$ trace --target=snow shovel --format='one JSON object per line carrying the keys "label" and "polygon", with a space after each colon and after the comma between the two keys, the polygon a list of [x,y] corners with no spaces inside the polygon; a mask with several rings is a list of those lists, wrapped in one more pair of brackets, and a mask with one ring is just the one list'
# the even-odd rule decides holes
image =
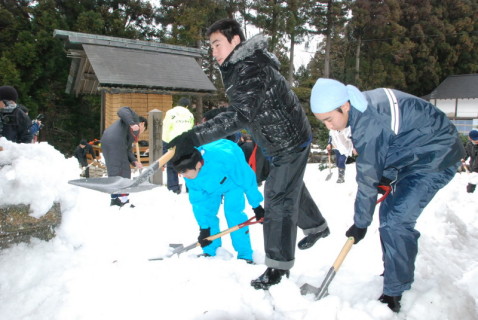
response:
{"label": "snow shovel", "polygon": [[331,156],[329,151],[328,153],[328,165],[329,171],[328,175],[327,175],[325,180],[327,181],[331,179],[332,174],[331,167]]}
{"label": "snow shovel", "polygon": [[[212,241],[221,237],[228,234],[238,230],[246,226],[252,225],[254,224],[263,222],[263,218],[259,220],[253,221],[256,217],[255,216],[242,223],[220,232],[216,234],[210,236],[204,239]],[[164,257],[152,258],[148,260],[151,261],[163,260],[172,256],[175,254],[179,254],[183,253],[200,246],[200,242],[196,242],[186,247],[181,244],[170,244],[170,247],[172,247],[175,249],[170,253]]]}
{"label": "snow shovel", "polygon": [[343,261],[354,243],[354,237],[349,237],[346,242],[331,268],[329,270],[327,274],[320,287],[318,288],[306,283],[301,286],[301,294],[304,295],[312,293],[315,295],[315,300],[319,300],[324,297],[328,294],[328,288],[336,273],[340,267]]}
{"label": "snow shovel", "polygon": [[165,154],[148,167],[135,179],[130,179],[117,176],[104,178],[91,178],[71,180],[68,182],[71,184],[90,189],[111,194],[115,194],[139,192],[149,190],[159,186],[158,185],[147,182],[147,179],[157,170],[169,161],[174,155],[175,149],[173,148],[168,150]]}

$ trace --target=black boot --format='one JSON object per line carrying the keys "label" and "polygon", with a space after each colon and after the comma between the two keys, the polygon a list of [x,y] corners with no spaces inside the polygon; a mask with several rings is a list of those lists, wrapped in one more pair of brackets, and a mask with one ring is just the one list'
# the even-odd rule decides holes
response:
{"label": "black boot", "polygon": [[383,294],[377,299],[382,303],[387,304],[390,309],[394,312],[398,313],[400,310],[401,306],[400,302],[401,298],[401,294],[400,296],[390,296]]}
{"label": "black boot", "polygon": [[302,250],[307,249],[311,247],[316,243],[318,239],[327,237],[330,233],[328,226],[326,229],[317,233],[313,233],[306,236],[306,237],[299,241],[298,246],[298,248]]}
{"label": "black boot", "polygon": [[113,198],[112,200],[111,198],[110,206],[117,206],[122,207],[124,205],[119,198]]}
{"label": "black boot", "polygon": [[[127,202],[123,202],[118,198],[113,198],[115,199],[111,199],[110,206],[119,206],[120,208],[124,206],[129,203],[129,200],[125,201]],[[135,206],[132,204],[130,204],[130,208],[134,208]]]}
{"label": "black boot", "polygon": [[284,275],[288,278],[290,273],[289,270],[276,269],[272,268],[267,268],[265,272],[260,276],[256,279],[251,281],[251,286],[252,286],[256,289],[262,289],[267,290],[271,286],[277,284],[281,281],[282,276]]}

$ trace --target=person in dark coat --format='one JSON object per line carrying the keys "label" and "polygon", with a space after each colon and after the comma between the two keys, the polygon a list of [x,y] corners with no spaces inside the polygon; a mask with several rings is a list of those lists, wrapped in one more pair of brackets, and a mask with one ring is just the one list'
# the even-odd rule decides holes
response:
{"label": "person in dark coat", "polygon": [[87,154],[91,154],[93,161],[97,158],[96,157],[93,148],[85,139],[82,139],[79,144],[76,148],[74,152],[74,155],[77,159],[80,165],[83,169],[84,170],[83,174],[85,178],[89,178],[89,168],[87,160]]}
{"label": "person in dark coat", "polygon": [[[109,177],[118,176],[125,178],[131,178],[131,164],[139,169],[143,167],[139,159],[136,158],[132,149],[133,142],[137,142],[139,135],[147,129],[147,120],[143,117],[138,116],[130,107],[121,107],[117,113],[119,120],[115,121],[112,125],[105,130],[101,138],[101,147],[107,171]],[[128,194],[111,194],[111,206],[116,205],[121,207],[129,203]]]}
{"label": "person in dark coat", "polygon": [[214,57],[219,64],[230,106],[212,119],[197,126],[172,140],[169,144],[176,146],[176,158],[192,153],[193,148],[225,137],[243,129],[247,131],[270,160],[271,165],[264,189],[265,214],[263,228],[266,257],[265,262],[267,268],[263,274],[250,283],[255,289],[265,289],[280,282],[282,277],[288,275],[295,262],[295,250],[298,225],[307,236],[298,243],[300,249],[310,248],[318,239],[329,235],[328,225],[306,188],[303,179],[312,140],[311,128],[302,106],[286,80],[279,72],[279,63],[277,58],[267,50],[267,40],[261,35],[257,35],[246,42],[239,23],[231,19],[222,19],[210,26],[207,32]]}
{"label": "person in dark coat", "polygon": [[478,178],[477,176],[478,172],[478,130],[470,130],[468,137],[469,141],[466,143],[465,148],[466,156],[462,161],[463,165],[469,158],[469,166],[468,166],[470,173],[471,171],[469,182],[466,189],[468,193],[474,193],[476,186]]}
{"label": "person in dark coat", "polygon": [[32,136],[29,130],[32,122],[28,115],[23,111],[17,103],[18,95],[16,89],[10,86],[0,86],[0,135],[13,142],[20,143],[32,143]]}
{"label": "person in dark coat", "polygon": [[238,144],[244,152],[246,160],[256,174],[256,181],[259,187],[261,186],[263,181],[265,181],[269,173],[269,161],[265,157],[262,151],[252,139],[250,135],[246,133],[242,135],[241,140]]}
{"label": "person in dark coat", "polygon": [[346,86],[341,82],[331,79],[319,78],[313,88],[311,95],[311,109],[315,116],[326,125],[329,130],[342,130],[350,126],[352,133],[352,142],[358,154],[356,162],[356,177],[358,188],[355,203],[354,223],[346,232],[346,237],[353,237],[355,245],[363,239],[372,220],[376,205],[379,185],[382,181],[389,181],[392,191],[381,203],[379,213],[380,225],[379,229],[383,255],[384,268],[383,279],[383,295],[378,299],[396,313],[400,310],[400,302],[403,291],[410,289],[414,279],[414,265],[418,250],[418,239],[420,234],[415,228],[417,218],[439,190],[445,186],[454,176],[464,154],[464,149],[456,129],[446,115],[429,102],[401,91],[383,88],[363,92],[351,85]]}
{"label": "person in dark coat", "polygon": [[242,134],[242,136],[239,142],[238,143],[239,146],[242,150],[244,154],[246,162],[250,163],[249,162],[250,157],[254,149],[255,145],[250,135],[246,133],[247,134]]}

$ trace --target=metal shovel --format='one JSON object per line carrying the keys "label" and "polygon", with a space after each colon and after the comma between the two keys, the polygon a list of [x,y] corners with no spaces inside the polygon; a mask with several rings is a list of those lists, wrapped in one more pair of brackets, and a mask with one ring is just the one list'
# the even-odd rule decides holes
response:
{"label": "metal shovel", "polygon": [[71,180],[68,182],[71,184],[90,189],[110,194],[127,193],[139,192],[149,190],[159,186],[158,185],[149,183],[147,180],[157,170],[169,161],[174,156],[175,150],[174,148],[168,150],[165,154],[148,167],[135,179],[130,179],[117,176],[104,178],[91,178]]}
{"label": "metal shovel", "polygon": [[349,237],[346,242],[331,268],[329,270],[327,274],[320,287],[318,288],[306,283],[301,286],[301,294],[304,295],[312,293],[315,295],[315,300],[319,300],[328,294],[328,288],[336,273],[340,267],[343,261],[354,243],[354,237]]}
{"label": "metal shovel", "polygon": [[[263,218],[257,221],[255,216],[250,218],[246,221],[230,228],[210,236],[204,239],[212,241],[221,237],[225,235],[233,232],[247,226],[263,222]],[[163,257],[153,258],[149,259],[149,261],[163,260],[172,256],[175,254],[180,254],[200,246],[200,242],[196,242],[192,244],[185,247],[181,244],[170,244],[170,247],[175,248],[172,252],[167,255]]]}
{"label": "metal shovel", "polygon": [[327,175],[325,180],[327,181],[330,180],[330,179],[332,175],[331,166],[332,166],[331,161],[331,156],[329,151],[328,156],[328,165],[329,171],[328,175]]}

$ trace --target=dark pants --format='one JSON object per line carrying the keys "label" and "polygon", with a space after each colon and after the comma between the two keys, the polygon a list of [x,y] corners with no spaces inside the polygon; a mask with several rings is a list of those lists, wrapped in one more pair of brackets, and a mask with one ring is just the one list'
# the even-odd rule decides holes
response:
{"label": "dark pants", "polygon": [[334,149],[335,156],[336,160],[336,166],[340,169],[345,169],[346,159],[347,161],[347,156],[341,154],[338,150]]}
{"label": "dark pants", "polygon": [[380,225],[379,229],[383,254],[384,270],[384,280],[383,293],[390,296],[397,296],[402,295],[403,291],[410,289],[414,276],[415,262],[418,251],[418,239],[420,234],[415,228],[416,222],[423,210],[439,190],[443,187],[452,179],[456,172],[457,166],[453,166],[441,172],[413,173],[398,181],[393,187],[393,192],[382,202],[379,210],[380,220]]}
{"label": "dark pants", "polygon": [[270,172],[265,184],[264,194],[265,198],[265,218],[263,226],[265,251],[266,255],[266,265],[271,268],[287,270],[293,267],[295,259],[295,252],[297,232],[297,226],[304,230],[305,234],[320,232],[327,228],[327,224],[319,209],[311,197],[303,181],[303,177],[307,162],[310,147],[306,147],[302,151],[271,158]]}
{"label": "dark pants", "polygon": [[[167,186],[168,190],[174,191],[178,191],[180,187],[179,184],[178,174],[176,170],[174,168],[172,164],[172,161],[168,161],[166,166],[167,176]],[[167,152],[169,148],[168,144],[164,140],[163,142],[163,154]]]}

